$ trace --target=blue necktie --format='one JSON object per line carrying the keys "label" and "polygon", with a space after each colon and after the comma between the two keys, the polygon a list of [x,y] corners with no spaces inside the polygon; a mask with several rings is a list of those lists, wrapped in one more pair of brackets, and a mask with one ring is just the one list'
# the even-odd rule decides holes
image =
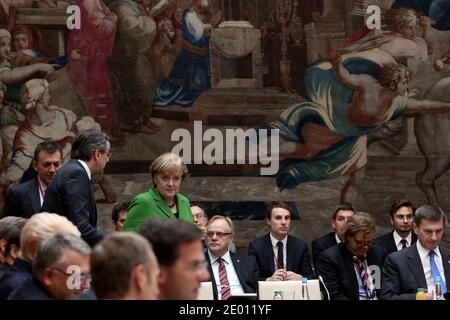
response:
{"label": "blue necktie", "polygon": [[430,264],[432,276],[436,284],[438,281],[441,285],[442,291],[443,293],[447,292],[447,289],[445,284],[441,276],[435,261],[434,256],[437,254],[433,251],[430,251],[429,255],[430,257]]}

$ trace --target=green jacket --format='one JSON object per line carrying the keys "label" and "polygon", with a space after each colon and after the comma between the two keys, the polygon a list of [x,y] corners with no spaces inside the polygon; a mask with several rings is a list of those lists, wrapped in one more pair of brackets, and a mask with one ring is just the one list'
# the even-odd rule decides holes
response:
{"label": "green jacket", "polygon": [[[126,231],[133,231],[137,232],[146,219],[152,217],[156,217],[168,219],[177,219],[171,211],[168,205],[156,189],[153,187],[146,192],[138,195],[134,198],[129,207],[123,230]],[[192,223],[192,215],[189,200],[185,197],[177,193],[176,197],[179,219]]]}

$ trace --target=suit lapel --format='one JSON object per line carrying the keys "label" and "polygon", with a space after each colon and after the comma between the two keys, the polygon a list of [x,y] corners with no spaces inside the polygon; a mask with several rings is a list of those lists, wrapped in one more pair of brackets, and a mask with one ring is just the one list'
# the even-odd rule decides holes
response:
{"label": "suit lapel", "polygon": [[245,285],[245,280],[244,276],[245,272],[245,268],[237,255],[231,252],[230,251],[230,255],[232,262],[240,283],[245,293],[246,292],[247,292]]}
{"label": "suit lapel", "polygon": [[294,246],[292,242],[292,238],[288,235],[287,240],[287,242],[286,247],[287,245],[286,252],[286,256],[287,254],[286,261],[286,270],[291,270],[295,269],[292,267],[294,266],[296,261],[297,261],[296,257],[296,253],[297,253]]}
{"label": "suit lapel", "polygon": [[264,243],[265,247],[263,252],[265,253],[265,258],[267,262],[267,265],[270,266],[271,273],[272,275],[275,271],[274,255],[273,250],[272,244],[270,236],[270,232],[269,234],[267,234],[264,240]]}
{"label": "suit lapel", "polygon": [[163,200],[161,196],[156,190],[153,186],[149,191],[151,194],[157,207],[164,213],[164,215],[171,219],[175,218],[174,214],[172,212],[165,201]]}
{"label": "suit lapel", "polygon": [[29,196],[33,211],[34,212],[36,213],[41,211],[40,195],[38,194],[40,193],[38,183],[37,178],[33,179],[34,183],[30,185],[28,196]]}
{"label": "suit lapel", "polygon": [[439,249],[440,252],[442,256],[442,261],[446,283],[447,289],[447,291],[450,285],[450,252],[445,248],[440,246]]}
{"label": "suit lapel", "polygon": [[212,263],[215,261],[211,261],[211,258],[208,251],[205,254],[207,258],[208,266],[208,270],[210,274],[210,281],[212,282],[213,292],[214,297],[217,301],[218,297],[218,292],[216,284],[216,279],[215,279],[212,267]]}
{"label": "suit lapel", "polygon": [[407,255],[408,266],[410,270],[417,282],[419,286],[419,288],[427,288],[427,284],[423,269],[423,267],[416,245],[414,245],[409,248],[403,250],[408,250]]}
{"label": "suit lapel", "polygon": [[359,300],[359,288],[358,281],[355,269],[353,263],[353,256],[351,252],[347,249],[345,243],[341,242],[340,247],[340,248],[344,254],[342,255],[344,259],[343,267],[345,268],[345,272],[349,277],[350,292],[355,300]]}
{"label": "suit lapel", "polygon": [[390,235],[390,240],[389,245],[390,247],[388,252],[394,252],[398,251],[397,245],[396,245],[394,237],[394,231],[392,231]]}

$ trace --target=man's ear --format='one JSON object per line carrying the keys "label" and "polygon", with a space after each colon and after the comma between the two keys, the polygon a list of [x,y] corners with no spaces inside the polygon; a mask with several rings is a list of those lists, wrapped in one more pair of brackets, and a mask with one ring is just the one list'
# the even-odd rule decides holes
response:
{"label": "man's ear", "polygon": [[53,270],[47,267],[41,272],[40,276],[40,280],[43,285],[47,287],[50,287],[52,284],[51,273],[52,275]]}
{"label": "man's ear", "polygon": [[31,165],[36,172],[37,172],[37,165],[38,165],[37,161],[33,160],[32,159]]}
{"label": "man's ear", "polygon": [[140,265],[135,266],[132,271],[132,280],[134,284],[135,284],[138,291],[140,292],[144,291],[147,285],[148,280],[149,281],[145,267],[143,264],[138,264]]}
{"label": "man's ear", "polygon": [[4,254],[2,255],[5,255],[6,245],[7,243],[5,239],[0,239],[0,252]]}

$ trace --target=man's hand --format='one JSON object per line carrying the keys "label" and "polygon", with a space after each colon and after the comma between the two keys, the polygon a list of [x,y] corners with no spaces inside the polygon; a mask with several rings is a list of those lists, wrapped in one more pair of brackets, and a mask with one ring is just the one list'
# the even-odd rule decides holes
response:
{"label": "man's hand", "polygon": [[288,281],[300,281],[302,278],[303,277],[299,274],[297,274],[291,271],[287,271],[287,274],[285,280]]}
{"label": "man's hand", "polygon": [[266,279],[266,281],[284,281],[286,278],[287,277],[287,273],[285,269],[279,269],[274,272],[274,273],[271,277]]}

